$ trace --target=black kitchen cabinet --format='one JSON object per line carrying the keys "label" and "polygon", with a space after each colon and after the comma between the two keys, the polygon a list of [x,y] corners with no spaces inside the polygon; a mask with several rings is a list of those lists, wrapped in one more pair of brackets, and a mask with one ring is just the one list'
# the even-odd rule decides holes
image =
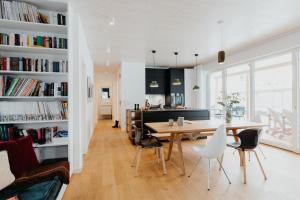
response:
{"label": "black kitchen cabinet", "polygon": [[[145,76],[146,86],[145,91],[146,89],[146,94],[164,94],[167,92],[168,86],[167,87],[168,82],[167,82],[169,78],[168,77],[168,69],[162,69],[146,68],[146,72]],[[156,81],[158,85],[158,87],[150,87],[150,85],[152,81]]]}
{"label": "black kitchen cabinet", "polygon": [[167,92],[170,93],[177,93],[184,94],[184,69],[180,69],[173,68],[169,69],[169,71],[170,74],[169,77],[170,84],[169,82],[170,87],[170,91]]}

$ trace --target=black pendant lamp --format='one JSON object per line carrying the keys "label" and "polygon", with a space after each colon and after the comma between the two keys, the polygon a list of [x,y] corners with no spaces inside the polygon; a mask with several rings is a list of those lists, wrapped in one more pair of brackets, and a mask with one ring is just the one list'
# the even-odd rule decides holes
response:
{"label": "black pendant lamp", "polygon": [[[174,78],[172,82],[172,85],[177,86],[182,84],[179,78]],[[174,53],[176,60],[176,67],[177,69],[178,61],[178,52],[174,52]]]}
{"label": "black pendant lamp", "polygon": [[[159,87],[159,83],[158,85],[157,80],[152,80],[150,83],[149,87],[152,88],[158,88]],[[152,50],[153,60],[153,67],[155,67],[155,55],[156,51],[154,50]]]}
{"label": "black pendant lamp", "polygon": [[217,22],[220,28],[220,46],[221,50],[218,53],[218,62],[219,64],[223,64],[225,61],[225,51],[223,49],[223,27],[224,21],[222,20],[220,20]]}
{"label": "black pendant lamp", "polygon": [[[196,72],[196,83],[193,88],[194,91],[197,90],[201,89],[200,88],[198,85],[198,77],[197,79],[198,76]],[[195,64],[195,68],[197,65],[197,60],[198,54],[194,54],[195,56],[196,63]]]}

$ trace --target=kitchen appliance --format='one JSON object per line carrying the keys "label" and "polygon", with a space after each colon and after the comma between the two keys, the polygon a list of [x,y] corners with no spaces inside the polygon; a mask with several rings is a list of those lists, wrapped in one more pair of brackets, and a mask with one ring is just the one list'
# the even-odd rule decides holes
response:
{"label": "kitchen appliance", "polygon": [[184,106],[184,94],[182,93],[171,93],[171,107]]}

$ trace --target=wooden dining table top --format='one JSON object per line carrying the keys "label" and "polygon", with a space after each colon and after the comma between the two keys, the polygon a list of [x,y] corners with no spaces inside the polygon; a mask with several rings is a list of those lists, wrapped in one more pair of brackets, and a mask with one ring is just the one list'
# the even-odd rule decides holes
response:
{"label": "wooden dining table top", "polygon": [[184,122],[183,126],[179,126],[174,122],[173,126],[170,126],[168,122],[161,122],[145,123],[146,126],[151,129],[158,133],[179,133],[198,132],[202,132],[215,131],[221,124],[225,124],[227,130],[237,129],[256,128],[267,126],[266,124],[251,121],[243,120],[233,121],[230,123],[226,123],[222,120],[218,120],[212,119],[214,120],[204,120],[190,121]]}

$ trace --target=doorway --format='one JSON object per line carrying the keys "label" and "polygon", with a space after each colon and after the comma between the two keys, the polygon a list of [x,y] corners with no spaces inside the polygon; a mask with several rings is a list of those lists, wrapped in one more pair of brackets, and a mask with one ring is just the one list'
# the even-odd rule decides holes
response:
{"label": "doorway", "polygon": [[101,87],[99,91],[98,89],[99,94],[98,94],[100,98],[98,100],[98,118],[99,120],[108,119],[112,119],[112,97],[111,99],[112,93],[112,88],[110,87]]}

